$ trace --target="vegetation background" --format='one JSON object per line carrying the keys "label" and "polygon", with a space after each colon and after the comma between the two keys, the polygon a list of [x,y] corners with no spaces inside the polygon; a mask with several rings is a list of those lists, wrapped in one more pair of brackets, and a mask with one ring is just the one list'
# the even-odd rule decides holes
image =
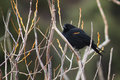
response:
{"label": "vegetation background", "polygon": [[[71,23],[76,26],[78,25],[79,15],[79,8],[83,9],[82,10],[82,19],[84,23],[84,31],[90,35],[91,31],[91,22],[93,22],[93,38],[96,44],[97,42],[97,32],[101,33],[100,34],[100,42],[103,42],[104,40],[104,24],[98,8],[97,5],[96,0],[60,0],[61,15],[62,19],[62,24],[69,23],[73,22]],[[107,19],[109,28],[109,32],[110,42],[105,48],[103,55],[104,55],[102,59],[102,66],[105,79],[107,78],[108,66],[110,50],[113,46],[113,58],[112,63],[111,74],[115,74],[115,79],[113,80],[120,80],[120,5],[118,5],[114,3],[110,0],[100,0],[101,4]],[[38,17],[40,17],[40,19],[37,24],[44,33],[45,33],[46,29],[49,27],[51,18],[48,4],[47,0],[39,0],[38,5]],[[3,14],[6,17],[8,10],[10,9],[12,13],[11,15],[12,19],[14,22],[16,21],[14,13],[13,13],[10,0],[1,0],[0,3],[0,43],[3,43],[2,37],[4,36],[5,28],[2,17]],[[29,1],[31,0],[18,0],[18,8],[24,23],[26,23],[29,10]],[[100,56],[95,56],[93,59],[93,61],[87,64],[87,69],[86,67],[87,76],[86,74],[87,79],[92,80],[94,74],[96,70],[96,62],[98,61],[98,57]],[[32,44],[30,44],[34,42],[34,32],[32,35],[32,33],[28,36],[32,39],[30,40],[28,40],[26,48],[27,49],[31,48]],[[14,29],[11,21],[10,20],[9,28],[14,37],[16,37],[16,33]],[[4,54],[1,47],[0,50],[0,62],[1,64],[4,60]],[[56,64],[60,64],[56,62],[57,58],[53,50],[50,51],[54,53],[53,56],[54,56],[52,60],[53,60],[53,66],[56,67],[55,63]],[[60,27],[58,16],[60,15],[56,14],[57,26],[61,31],[62,32],[61,28]],[[58,35],[55,35],[53,43],[59,48],[57,43],[56,38],[59,38]],[[36,1],[34,0],[33,1],[32,8],[33,12],[35,10],[35,5]],[[23,65],[21,62],[19,69],[24,71],[25,70]],[[31,54],[28,58],[28,60],[34,59],[34,54]],[[23,80],[28,79],[24,76],[18,75],[20,76],[20,80],[25,79]],[[40,34],[38,40],[40,41],[42,40],[42,36]],[[0,67],[3,73],[4,73],[4,65],[1,67]],[[74,74],[70,72],[69,75],[72,75]],[[65,43],[61,41],[62,45]],[[84,49],[80,51],[83,53]],[[42,59],[45,60],[44,55]],[[75,61],[73,65],[76,65]],[[74,78],[71,76],[71,80]],[[55,0],[55,4],[56,3],[58,2]],[[64,64],[67,66],[68,63]],[[16,25],[17,25],[17,23],[13,23]],[[42,80],[42,75],[41,78],[40,80]],[[36,80],[39,80],[37,77]],[[57,6],[57,5],[58,4],[54,5]],[[70,52],[66,53],[69,54],[69,53]],[[33,66],[30,67],[33,68]],[[57,8],[56,11],[57,13]],[[33,13],[31,14],[34,15]],[[9,66],[9,63],[8,64]]]}

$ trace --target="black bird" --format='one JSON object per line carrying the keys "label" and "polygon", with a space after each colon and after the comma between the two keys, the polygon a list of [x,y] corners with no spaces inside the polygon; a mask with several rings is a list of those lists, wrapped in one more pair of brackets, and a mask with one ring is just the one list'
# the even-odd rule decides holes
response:
{"label": "black bird", "polygon": [[[83,47],[91,45],[90,44],[91,38],[82,30],[70,24],[66,24],[62,27],[64,28],[62,33],[69,42],[74,48],[78,50],[83,48]],[[91,48],[95,50],[93,51],[96,51],[98,54],[102,56],[101,52],[100,54],[100,49],[98,48],[96,44],[95,45],[93,39],[92,41]]]}

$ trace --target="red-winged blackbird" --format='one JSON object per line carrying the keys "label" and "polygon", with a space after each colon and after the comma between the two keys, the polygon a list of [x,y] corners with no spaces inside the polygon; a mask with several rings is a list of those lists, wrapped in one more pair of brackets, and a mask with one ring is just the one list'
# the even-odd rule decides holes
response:
{"label": "red-winged blackbird", "polygon": [[[91,38],[82,30],[78,28],[77,28],[74,26],[70,24],[65,24],[63,27],[64,29],[62,33],[73,47],[78,50],[83,48],[83,47],[91,45],[90,44]],[[96,44],[95,45],[93,39],[92,41],[91,48],[95,50],[98,54],[102,56],[101,52],[100,54],[100,49],[98,48]]]}

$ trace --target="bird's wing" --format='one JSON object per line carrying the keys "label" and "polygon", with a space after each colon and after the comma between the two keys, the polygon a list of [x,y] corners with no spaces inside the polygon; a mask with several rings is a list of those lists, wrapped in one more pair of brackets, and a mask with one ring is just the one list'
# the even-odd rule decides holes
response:
{"label": "bird's wing", "polygon": [[76,28],[71,30],[71,34],[73,37],[79,39],[77,40],[81,40],[89,45],[91,39],[83,30]]}

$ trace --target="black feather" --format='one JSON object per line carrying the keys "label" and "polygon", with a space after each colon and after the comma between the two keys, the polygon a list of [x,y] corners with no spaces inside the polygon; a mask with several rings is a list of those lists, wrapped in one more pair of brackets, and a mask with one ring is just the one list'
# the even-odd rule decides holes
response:
{"label": "black feather", "polygon": [[[83,48],[83,47],[91,45],[90,44],[91,38],[82,30],[70,24],[65,24],[63,27],[64,29],[62,33],[73,47],[76,49],[78,49],[78,50]],[[102,56],[101,52],[100,54],[100,50],[96,45],[96,43],[95,45],[93,39],[92,42],[91,48],[94,49],[94,52],[95,50],[98,54]]]}

